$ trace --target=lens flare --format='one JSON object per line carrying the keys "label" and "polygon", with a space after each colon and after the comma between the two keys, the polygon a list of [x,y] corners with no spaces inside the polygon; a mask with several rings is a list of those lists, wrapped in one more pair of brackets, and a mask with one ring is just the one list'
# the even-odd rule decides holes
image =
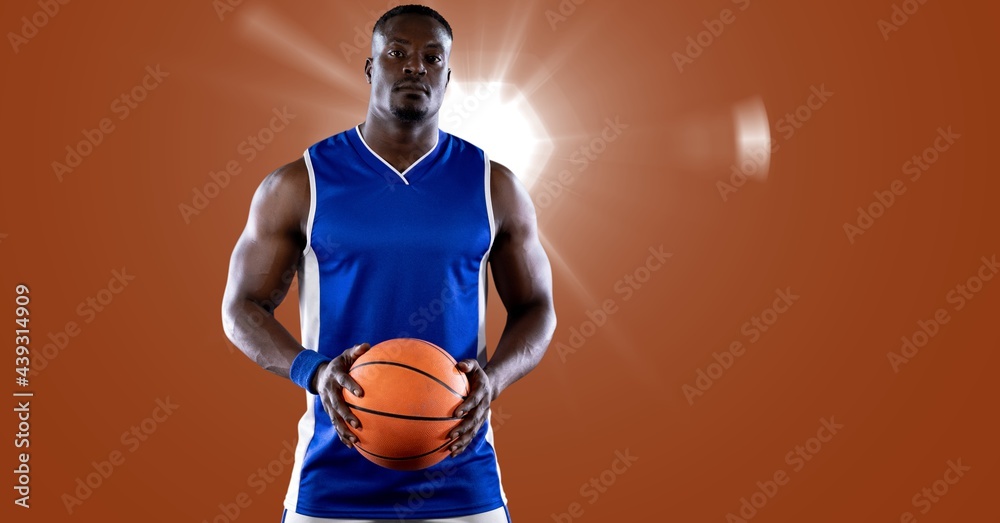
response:
{"label": "lens flare", "polygon": [[760,97],[752,97],[733,106],[733,116],[736,144],[736,161],[740,171],[750,179],[762,182],[767,180],[769,170],[771,153],[771,140],[770,129],[766,109]]}
{"label": "lens flare", "polygon": [[498,81],[480,82],[453,82],[449,84],[440,115],[440,126],[444,130],[469,141],[486,151],[490,158],[508,167],[530,189],[546,164],[554,148],[543,123],[529,101],[515,85]]}

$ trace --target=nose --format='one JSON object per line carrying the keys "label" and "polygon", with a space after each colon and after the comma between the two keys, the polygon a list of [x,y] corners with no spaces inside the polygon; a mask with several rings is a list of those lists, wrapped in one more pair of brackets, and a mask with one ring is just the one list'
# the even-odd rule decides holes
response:
{"label": "nose", "polygon": [[422,60],[420,57],[414,54],[408,59],[404,65],[404,73],[407,75],[411,75],[424,76],[426,73],[426,69]]}

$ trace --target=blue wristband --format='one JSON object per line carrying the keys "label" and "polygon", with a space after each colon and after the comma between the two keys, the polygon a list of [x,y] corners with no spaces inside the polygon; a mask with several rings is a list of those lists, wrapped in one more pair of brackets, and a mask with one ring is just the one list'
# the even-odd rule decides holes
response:
{"label": "blue wristband", "polygon": [[317,391],[313,390],[311,386],[312,379],[318,367],[324,363],[332,360],[316,351],[307,349],[300,352],[293,361],[289,370],[289,376],[292,382],[305,389],[312,394],[317,394]]}

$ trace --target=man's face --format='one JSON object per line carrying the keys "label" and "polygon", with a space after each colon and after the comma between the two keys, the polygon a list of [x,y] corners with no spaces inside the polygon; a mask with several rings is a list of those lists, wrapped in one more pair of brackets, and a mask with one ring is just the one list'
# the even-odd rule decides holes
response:
{"label": "man's face", "polygon": [[420,122],[436,114],[440,108],[450,75],[448,64],[451,42],[444,28],[439,22],[428,16],[408,14],[396,16],[387,21],[382,30],[374,35],[372,46],[372,57],[366,61],[365,73],[372,86],[371,93],[372,103],[380,110],[388,110],[397,119],[408,122]]}

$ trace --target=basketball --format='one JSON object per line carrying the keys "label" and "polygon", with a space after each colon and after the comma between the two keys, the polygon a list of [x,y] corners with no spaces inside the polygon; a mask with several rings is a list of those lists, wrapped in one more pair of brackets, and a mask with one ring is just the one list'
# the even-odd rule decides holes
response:
{"label": "basketball", "polygon": [[456,360],[443,349],[429,342],[411,338],[397,338],[378,343],[357,359],[350,369],[350,376],[364,389],[363,397],[358,398],[345,389],[344,399],[353,413],[361,421],[361,430],[352,430],[359,440],[354,447],[365,457],[374,463],[394,470],[417,470],[429,467],[439,462],[449,455],[449,434],[462,419],[454,417],[454,411],[469,393],[469,384],[466,376],[456,368]]}

